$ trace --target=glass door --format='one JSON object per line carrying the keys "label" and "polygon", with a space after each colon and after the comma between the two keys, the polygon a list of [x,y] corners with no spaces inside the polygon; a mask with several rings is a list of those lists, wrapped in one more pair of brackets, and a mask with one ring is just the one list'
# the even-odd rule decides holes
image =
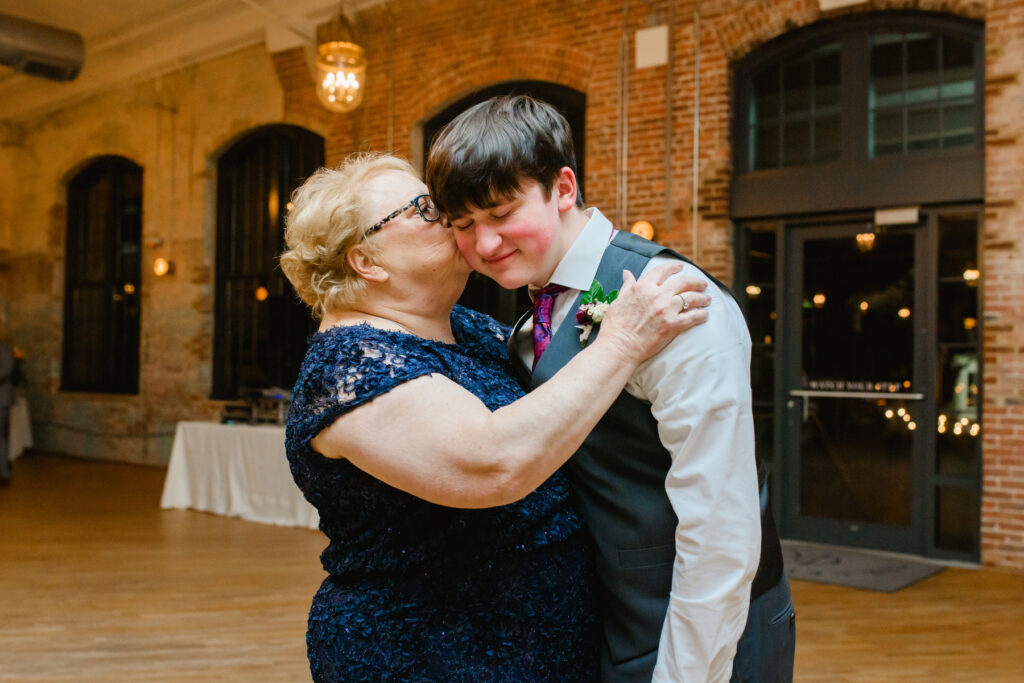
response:
{"label": "glass door", "polygon": [[787,261],[791,266],[786,278],[783,331],[787,338],[783,370],[783,448],[787,460],[783,518],[792,536],[810,540],[923,553],[924,450],[934,408],[926,387],[923,352],[932,326],[919,264],[925,261],[923,231],[917,226],[878,228],[868,222],[792,228],[786,234]]}

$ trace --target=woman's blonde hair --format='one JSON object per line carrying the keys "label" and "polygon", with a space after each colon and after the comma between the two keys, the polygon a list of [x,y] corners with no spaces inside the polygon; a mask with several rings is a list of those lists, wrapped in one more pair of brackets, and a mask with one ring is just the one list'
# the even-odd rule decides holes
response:
{"label": "woman's blonde hair", "polygon": [[[310,307],[315,318],[320,320],[327,311],[343,308],[357,301],[365,292],[365,283],[347,262],[347,252],[362,241],[367,219],[361,188],[369,178],[384,171],[400,171],[419,177],[407,160],[387,154],[357,154],[349,157],[335,169],[321,168],[293,192],[286,221],[285,240],[287,248],[280,256],[281,268],[301,299]],[[362,246],[373,259],[376,254],[371,240]]]}

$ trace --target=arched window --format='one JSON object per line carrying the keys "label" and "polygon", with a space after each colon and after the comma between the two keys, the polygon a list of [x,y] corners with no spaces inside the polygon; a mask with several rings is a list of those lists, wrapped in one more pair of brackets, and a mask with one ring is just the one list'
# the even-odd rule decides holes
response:
{"label": "arched window", "polygon": [[910,12],[887,12],[827,21],[786,35],[761,48],[737,63],[735,83],[733,217],[743,217],[837,210],[868,205],[891,206],[903,203],[976,199],[983,196],[984,60],[983,25],[940,15]]}
{"label": "arched window", "polygon": [[[584,170],[586,94],[554,83],[539,81],[511,81],[497,84],[478,90],[448,106],[425,123],[423,129],[423,157],[424,163],[429,154],[430,144],[437,133],[454,118],[470,107],[489,98],[502,95],[528,95],[551,104],[565,116],[572,130],[578,173],[578,183],[582,194],[584,186]],[[459,303],[472,309],[481,311],[507,324],[513,324],[518,314],[530,307],[530,301],[524,287],[515,291],[505,290],[484,275],[472,273]]]}
{"label": "arched window", "polygon": [[73,177],[68,185],[68,201],[62,390],[131,394],[138,393],[141,283],[142,168],[125,158],[110,156],[92,162]]}
{"label": "arched window", "polygon": [[324,163],[324,141],[320,136],[295,126],[273,125],[251,132],[223,154],[218,164],[217,241],[213,397],[236,398],[241,390],[273,387],[292,388],[313,326],[308,309],[298,300],[292,288],[277,266],[277,257],[283,249],[284,221],[291,192]]}

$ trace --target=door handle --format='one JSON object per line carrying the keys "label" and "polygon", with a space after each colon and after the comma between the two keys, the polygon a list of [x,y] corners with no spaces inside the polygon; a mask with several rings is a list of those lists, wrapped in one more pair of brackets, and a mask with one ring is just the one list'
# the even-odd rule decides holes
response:
{"label": "door handle", "polygon": [[797,390],[790,390],[790,396],[809,397],[825,397],[848,398],[874,399],[879,398],[894,398],[910,400],[922,400],[925,394],[919,393],[889,392],[871,392],[837,391]]}
{"label": "door handle", "polygon": [[[823,397],[869,399],[901,399],[915,401],[924,399],[924,393],[888,392],[872,392],[838,391],[800,390],[791,390],[788,395],[802,399],[802,418],[805,422],[808,417],[808,397]],[[790,408],[794,407],[792,400],[788,402]]]}

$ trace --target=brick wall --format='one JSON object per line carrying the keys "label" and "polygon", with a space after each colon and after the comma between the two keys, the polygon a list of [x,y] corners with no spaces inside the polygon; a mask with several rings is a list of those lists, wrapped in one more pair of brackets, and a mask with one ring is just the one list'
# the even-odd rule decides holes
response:
{"label": "brick wall", "polygon": [[[355,26],[370,63],[365,103],[351,115],[328,114],[315,101],[308,48],[269,54],[256,46],[143,85],[135,84],[32,122],[16,135],[0,129],[0,178],[14,177],[15,195],[25,199],[16,209],[0,200],[0,248],[9,250],[0,260],[1,312],[17,323],[31,354],[32,398],[43,445],[86,455],[160,463],[170,450],[167,434],[176,419],[215,416],[219,404],[208,400],[213,326],[214,170],[218,154],[240,135],[258,125],[282,121],[303,126],[325,136],[328,165],[357,150],[390,150],[419,159],[422,122],[473,89],[503,81],[537,79],[569,86],[586,93],[586,198],[624,228],[641,218],[653,222],[659,240],[688,253],[729,282],[732,260],[728,199],[731,174],[731,65],[768,40],[821,19],[880,10],[914,10],[943,12],[986,21],[987,202],[983,260],[986,327],[983,534],[983,563],[1024,569],[1024,360],[1024,333],[1019,322],[1024,285],[1013,264],[1020,257],[1024,160],[1021,67],[1024,62],[1024,0],[876,0],[822,15],[815,0],[705,0],[701,1],[699,223],[695,243],[691,224],[695,34],[693,1],[524,0],[396,0],[360,12]],[[145,167],[144,235],[172,235],[173,256],[182,268],[173,278],[144,280],[142,393],[137,397],[111,398],[58,392],[63,280],[64,185],[71,168],[96,154],[122,153]],[[666,84],[666,67],[632,69],[634,31],[674,18],[672,81]],[[617,139],[621,40],[628,39],[628,196],[619,196]],[[17,213],[18,234],[10,227]]]}
{"label": "brick wall", "polygon": [[[353,117],[331,117],[328,164],[357,149],[389,149],[418,158],[417,127],[444,106],[475,88],[507,80],[532,79],[556,82],[587,93],[585,173],[588,203],[599,206],[622,227],[644,218],[655,224],[659,240],[697,257],[704,266],[729,282],[732,274],[732,232],[728,203],[731,173],[731,64],[772,38],[819,20],[879,10],[913,10],[948,13],[987,22],[987,209],[984,247],[986,339],[983,535],[983,563],[1024,568],[1024,411],[1021,407],[1024,340],[1018,320],[1024,286],[1011,265],[1022,249],[1017,237],[1024,169],[1024,144],[1019,139],[1022,95],[1019,77],[1024,60],[1024,2],[897,0],[868,2],[822,14],[817,2],[805,0],[766,2],[707,0],[701,3],[700,50],[700,143],[697,241],[692,228],[692,181],[695,24],[693,2],[574,2],[424,2],[400,0],[361,14],[358,25],[371,63],[368,99]],[[666,67],[632,69],[633,35],[638,28],[673,20],[673,80],[666,84]],[[616,193],[619,164],[616,141],[620,40],[628,42],[628,194],[625,200]],[[666,144],[670,141],[671,168],[666,169]]]}
{"label": "brick wall", "polygon": [[1024,327],[1021,312],[1024,308],[1024,272],[1021,236],[1024,219],[1024,86],[1020,81],[1024,64],[1024,1],[997,0],[989,3],[986,21],[986,206],[982,264],[984,276],[984,398],[982,534],[983,563],[1024,569]]}

